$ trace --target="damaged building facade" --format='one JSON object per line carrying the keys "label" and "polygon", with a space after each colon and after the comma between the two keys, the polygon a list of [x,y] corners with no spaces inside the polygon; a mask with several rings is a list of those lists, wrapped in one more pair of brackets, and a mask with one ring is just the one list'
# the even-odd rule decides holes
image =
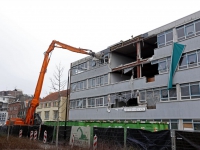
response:
{"label": "damaged building facade", "polygon": [[[200,11],[195,13],[143,34],[110,46],[106,49],[99,52],[101,59],[93,58],[89,56],[75,62],[71,63],[71,82],[69,120],[111,120],[117,120],[124,121],[128,120],[137,121],[149,121],[168,122],[171,129],[200,130],[200,80]],[[174,43],[185,45],[184,50],[180,58],[174,75],[172,76],[173,80],[172,88],[168,88],[170,72],[172,61],[172,53],[174,49]]]}

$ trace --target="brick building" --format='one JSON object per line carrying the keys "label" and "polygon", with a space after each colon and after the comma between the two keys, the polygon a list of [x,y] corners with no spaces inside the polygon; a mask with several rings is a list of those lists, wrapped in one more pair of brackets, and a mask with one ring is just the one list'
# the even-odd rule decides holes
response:
{"label": "brick building", "polygon": [[20,101],[16,101],[16,102],[9,103],[8,106],[8,118],[17,118],[18,116],[18,114],[20,110],[21,106],[21,102]]}

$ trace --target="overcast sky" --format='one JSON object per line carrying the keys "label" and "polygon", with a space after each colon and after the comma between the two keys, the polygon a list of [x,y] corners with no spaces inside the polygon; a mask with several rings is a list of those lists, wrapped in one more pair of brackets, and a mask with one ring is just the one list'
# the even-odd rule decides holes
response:
{"label": "overcast sky", "polygon": [[[56,40],[73,46],[90,49],[96,52],[104,49],[111,45],[123,40],[128,40],[132,35],[135,36],[139,35],[186,16],[198,11],[200,7],[200,0],[192,0],[188,1],[180,0],[0,0],[0,91],[5,90],[14,90],[15,88],[23,90],[23,93],[33,95],[42,63],[43,59],[43,54],[47,49],[52,40]],[[60,63],[65,67],[63,80],[67,80],[67,73],[71,63],[81,58],[86,57],[86,55],[74,53],[63,49],[56,48],[53,52],[45,78],[41,95],[43,97],[47,95],[51,90],[50,78],[52,77],[55,70],[55,66]]]}

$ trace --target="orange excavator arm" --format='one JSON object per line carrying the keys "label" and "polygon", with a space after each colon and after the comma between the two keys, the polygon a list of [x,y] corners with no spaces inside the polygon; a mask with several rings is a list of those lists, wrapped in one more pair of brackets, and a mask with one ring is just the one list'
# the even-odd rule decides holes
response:
{"label": "orange excavator arm", "polygon": [[[44,78],[47,68],[48,65],[50,60],[50,54],[54,49],[55,47],[60,48],[62,48],[73,52],[90,55],[94,57],[95,55],[95,53],[90,50],[80,48],[76,48],[66,44],[64,44],[58,41],[53,40],[48,49],[44,54],[44,58],[43,62],[39,76],[35,90],[34,96],[27,111],[26,117],[25,120],[23,120],[19,118],[11,119],[12,122],[17,125],[33,125],[34,123],[34,115],[36,108],[39,104],[39,100],[41,91],[42,89]],[[6,123],[9,124],[10,124],[10,122]]]}

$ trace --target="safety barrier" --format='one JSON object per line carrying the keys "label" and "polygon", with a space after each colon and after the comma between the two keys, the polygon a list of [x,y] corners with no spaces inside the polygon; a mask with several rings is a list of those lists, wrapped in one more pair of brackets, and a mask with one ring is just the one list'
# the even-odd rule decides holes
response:
{"label": "safety barrier", "polygon": [[31,131],[30,134],[30,140],[34,139],[33,138],[33,131]]}
{"label": "safety barrier", "polygon": [[95,135],[93,139],[93,150],[97,150],[97,136]]}
{"label": "safety barrier", "polygon": [[71,148],[73,148],[74,144],[74,139],[75,141],[74,133],[72,136],[71,144]]}
{"label": "safety barrier", "polygon": [[23,133],[22,129],[20,130],[19,131],[19,138],[23,137],[22,136],[22,131]]}
{"label": "safety barrier", "polygon": [[[95,145],[98,146],[98,149],[116,149],[114,150],[126,148],[127,150],[132,149],[163,149],[161,148],[170,149],[185,149],[183,148],[192,149],[200,149],[200,132],[196,131],[189,131],[169,130],[155,131],[156,129],[152,127],[152,132],[143,129],[123,128],[118,127],[114,128],[90,127],[90,136],[86,135],[83,131],[82,135],[80,130],[76,131],[78,137],[74,136],[72,137],[73,143],[74,148],[77,144],[77,140],[81,139],[87,139],[91,141],[91,148],[95,149]],[[50,126],[42,125],[40,135],[38,126],[9,126],[10,132],[10,136],[22,137],[26,137],[31,138],[31,131],[37,131],[37,135],[42,142],[45,134],[45,129],[48,134],[46,136],[46,143],[52,142],[55,143],[55,139],[56,131],[54,127]],[[71,140],[70,138],[72,127],[70,126],[61,126],[59,129],[59,143],[64,145],[62,142],[65,142],[65,147],[70,148],[71,146],[69,144]],[[9,132],[5,130],[5,127],[0,127],[1,131],[0,132],[4,132],[5,135]],[[79,127],[83,128],[83,126],[76,126],[76,129]],[[33,137],[35,138],[36,133]],[[66,131],[66,136],[65,134]]]}
{"label": "safety barrier", "polygon": [[37,130],[35,130],[34,133],[34,140],[38,139],[37,138]]}
{"label": "safety barrier", "polygon": [[47,131],[45,130],[44,132],[43,143],[46,143],[47,141]]}

